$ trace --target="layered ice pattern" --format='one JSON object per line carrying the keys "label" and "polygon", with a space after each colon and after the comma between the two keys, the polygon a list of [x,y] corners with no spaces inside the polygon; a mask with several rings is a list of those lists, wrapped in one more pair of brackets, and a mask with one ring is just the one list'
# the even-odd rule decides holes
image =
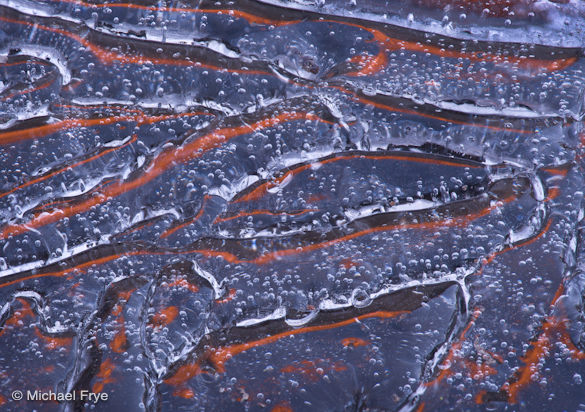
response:
{"label": "layered ice pattern", "polygon": [[[581,1],[439,0],[242,0],[105,3],[77,0],[0,0],[0,408],[7,410],[379,411],[496,410],[585,410],[585,273],[584,190],[585,8]],[[108,401],[37,402],[11,399],[12,390],[108,393]]]}

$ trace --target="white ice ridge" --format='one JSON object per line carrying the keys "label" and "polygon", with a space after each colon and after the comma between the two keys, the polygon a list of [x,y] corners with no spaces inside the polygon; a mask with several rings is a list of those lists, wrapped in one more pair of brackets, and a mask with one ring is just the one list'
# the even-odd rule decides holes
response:
{"label": "white ice ridge", "polygon": [[169,110],[176,114],[186,113],[190,109],[196,109],[201,108],[214,110],[222,113],[226,116],[234,116],[239,113],[226,106],[210,101],[199,101],[183,96],[166,94],[164,98],[159,99],[155,98],[134,100],[126,100],[110,98],[101,99],[89,98],[73,98],[70,103],[80,106],[113,106],[117,105],[124,106],[133,107],[146,110],[153,109]]}
{"label": "white ice ridge", "polygon": [[206,271],[199,266],[196,261],[192,261],[193,269],[198,275],[210,283],[214,291],[214,299],[220,299],[223,294],[223,289],[212,274]]}
{"label": "white ice ridge", "polygon": [[[330,299],[326,299],[320,302],[318,309],[301,319],[286,319],[286,308],[282,307],[277,308],[269,315],[259,318],[248,319],[238,322],[236,326],[243,327],[252,327],[271,320],[283,319],[289,325],[295,327],[300,327],[311,321],[317,316],[320,311],[332,311],[346,309],[355,306],[351,299],[347,299],[347,301],[343,303],[336,302]],[[368,301],[372,301],[386,295],[402,290],[424,286],[441,285],[439,284],[449,283],[458,284],[461,288],[464,284],[466,277],[478,271],[478,266],[475,265],[466,269],[460,269],[443,276],[437,278],[418,280],[414,280],[398,285],[392,285],[384,288],[368,296]],[[469,295],[466,289],[462,291],[468,299]]]}
{"label": "white ice ridge", "polygon": [[249,319],[239,322],[235,325],[238,327],[249,327],[266,322],[272,320],[283,319],[286,315],[286,308],[282,307],[279,307],[270,314],[266,316],[261,318]]}
{"label": "white ice ridge", "polygon": [[104,235],[97,241],[86,242],[82,244],[68,248],[64,253],[57,257],[44,260],[39,260],[8,268],[0,272],[0,279],[6,277],[17,274],[22,273],[57,263],[73,257],[98,246],[101,246],[110,243],[110,235]]}
{"label": "white ice ridge", "polygon": [[0,130],[4,130],[9,128],[13,126],[19,122],[29,120],[36,118],[40,118],[47,117],[51,113],[49,109],[49,105],[47,104],[32,110],[21,110],[16,113],[11,113],[11,118],[6,122],[0,125]]}
{"label": "white ice ridge", "polygon": [[499,109],[492,106],[484,106],[468,103],[460,103],[437,100],[433,100],[426,98],[421,98],[408,94],[404,94],[394,95],[377,89],[371,96],[379,95],[384,96],[402,98],[410,100],[414,103],[421,104],[428,104],[443,110],[449,110],[471,115],[490,116],[498,116],[519,119],[531,119],[556,118],[560,117],[558,113],[540,113],[527,107],[506,107]]}
{"label": "white ice ridge", "polygon": [[[64,86],[70,83],[72,78],[71,72],[66,64],[67,60],[57,49],[43,46],[22,44],[18,47],[20,50],[19,55],[31,56],[49,62],[55,66],[59,72],[61,76],[62,85]],[[0,58],[7,56],[6,50],[2,50],[0,53]]]}
{"label": "white ice ridge", "polygon": [[388,207],[379,204],[366,206],[358,209],[346,209],[344,212],[350,222],[351,221],[377,213],[407,212],[408,211],[417,211],[434,208],[445,203],[439,202],[435,202],[423,199],[417,199],[412,202]]}
{"label": "white ice ridge", "polygon": [[[442,21],[436,21],[426,18],[422,20],[409,19],[398,16],[391,16],[386,13],[382,15],[370,12],[361,12],[356,13],[350,10],[344,10],[334,5],[321,8],[309,7],[316,2],[300,0],[293,1],[273,0],[256,0],[259,2],[287,9],[324,14],[337,17],[348,17],[373,22],[392,25],[397,27],[417,30],[432,34],[442,35],[457,40],[470,40],[497,41],[504,42],[510,39],[515,39],[511,44],[524,43],[555,47],[583,47],[583,24],[578,17],[585,12],[583,2],[578,0],[572,0],[567,6],[571,8],[575,16],[572,20],[573,25],[566,27],[562,24],[565,20],[562,15],[558,15],[556,20],[551,17],[552,24],[543,27],[522,25],[518,28],[513,27],[466,25],[453,21],[446,25]],[[554,12],[555,5],[551,5],[551,13]]]}

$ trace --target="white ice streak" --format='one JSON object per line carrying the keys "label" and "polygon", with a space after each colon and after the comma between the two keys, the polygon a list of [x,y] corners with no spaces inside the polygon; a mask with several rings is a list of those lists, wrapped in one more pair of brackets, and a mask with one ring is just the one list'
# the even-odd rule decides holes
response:
{"label": "white ice streak", "polygon": [[349,221],[351,221],[374,214],[379,213],[406,212],[418,211],[435,208],[443,204],[439,202],[435,202],[423,199],[417,199],[412,202],[388,207],[380,204],[364,206],[364,207],[357,209],[346,209],[344,212]]}
{"label": "white ice streak", "polygon": [[226,200],[231,200],[238,193],[242,191],[256,182],[260,180],[259,176],[253,175],[248,175],[236,181],[233,185],[223,185],[219,187],[211,188],[208,193],[213,196],[217,196],[222,198]]}
{"label": "white ice streak", "polygon": [[208,282],[209,282],[212,287],[214,291],[214,298],[219,299],[223,296],[223,289],[212,274],[206,271],[199,266],[196,261],[192,261],[193,269],[197,274]]}
{"label": "white ice streak", "polygon": [[239,322],[235,325],[238,327],[249,327],[257,325],[271,320],[275,320],[283,318],[286,316],[286,308],[282,307],[279,307],[270,314],[266,316],[261,318],[257,318],[249,319]]}
{"label": "white ice streak", "polygon": [[98,241],[88,241],[82,244],[76,246],[70,247],[63,253],[57,257],[44,260],[39,260],[8,268],[0,272],[0,279],[13,275],[26,272],[43,267],[52,265],[56,263],[61,262],[101,245],[109,244],[111,235],[103,235]]}
{"label": "white ice streak", "polygon": [[33,109],[27,110],[21,110],[15,113],[11,113],[11,118],[6,122],[0,125],[0,130],[4,130],[9,128],[15,125],[19,122],[30,120],[37,118],[42,118],[47,116],[51,113],[49,109],[49,105],[47,104]]}
{"label": "white ice streak", "polygon": [[[110,98],[101,99],[85,98],[73,98],[70,103],[80,106],[113,106],[118,105],[148,110],[150,109],[169,110],[178,115],[185,113],[191,109],[197,110],[198,108],[209,109],[222,113],[226,116],[234,116],[239,113],[228,107],[212,101],[206,100],[200,101],[184,96],[167,94],[162,99],[155,98],[132,100],[126,100]],[[205,126],[210,123],[205,122]]]}
{"label": "white ice streak", "polygon": [[582,47],[584,43],[582,34],[585,29],[581,16],[585,11],[581,1],[573,0],[563,8],[563,13],[571,13],[575,16],[570,20],[572,24],[567,24],[567,19],[563,14],[555,11],[559,4],[549,3],[550,23],[540,26],[523,24],[516,27],[493,26],[486,24],[486,20],[482,19],[483,25],[469,24],[452,21],[445,25],[442,20],[431,20],[422,13],[423,19],[415,18],[412,13],[406,18],[400,15],[378,14],[371,12],[348,10],[341,9],[334,3],[316,9],[314,1],[297,0],[293,2],[280,0],[258,0],[259,2],[276,6],[282,8],[341,17],[348,17],[422,31],[431,34],[444,35],[455,40],[488,41],[496,41],[512,43],[540,44],[545,46],[562,47]]}
{"label": "white ice streak", "polygon": [[305,325],[315,319],[319,313],[319,310],[312,310],[309,314],[301,318],[297,319],[293,319],[285,318],[285,323],[288,325],[292,327],[300,327]]}
{"label": "white ice streak", "polygon": [[535,174],[534,173],[531,177],[531,181],[533,189],[533,193],[536,200],[540,202],[544,201],[545,199],[545,191],[544,186],[540,178]]}
{"label": "white ice streak", "polygon": [[[67,65],[67,60],[57,49],[38,45],[33,45],[19,44],[18,48],[20,49],[19,55],[31,56],[49,62],[55,66],[61,75],[61,81],[63,86],[69,84],[72,78],[71,72]],[[7,55],[6,50],[1,50],[0,55]]]}

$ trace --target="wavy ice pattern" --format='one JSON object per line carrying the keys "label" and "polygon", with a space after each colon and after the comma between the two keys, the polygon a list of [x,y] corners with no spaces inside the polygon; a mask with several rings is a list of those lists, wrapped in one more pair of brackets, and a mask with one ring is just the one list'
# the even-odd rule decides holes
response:
{"label": "wavy ice pattern", "polygon": [[[101,3],[79,0],[0,0],[0,406],[7,410],[267,410],[272,411],[353,410],[581,410],[584,406],[585,329],[584,190],[585,8],[580,1],[439,0],[361,1],[243,0]],[[14,389],[66,392],[106,392],[110,399],[94,405],[83,400],[45,403],[10,399]]]}

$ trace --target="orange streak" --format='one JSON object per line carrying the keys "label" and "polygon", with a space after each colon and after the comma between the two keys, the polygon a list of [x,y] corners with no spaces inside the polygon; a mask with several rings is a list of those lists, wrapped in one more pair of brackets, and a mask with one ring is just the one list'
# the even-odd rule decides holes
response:
{"label": "orange streak", "polygon": [[534,70],[536,69],[548,72],[564,69],[576,62],[577,58],[573,57],[564,59],[546,60],[525,58],[513,56],[500,56],[488,53],[480,52],[465,53],[454,51],[449,51],[439,47],[423,45],[422,44],[403,40],[389,39],[384,42],[385,46],[390,50],[399,50],[406,49],[421,53],[430,53],[441,57],[454,58],[467,58],[472,61],[477,62],[492,62],[496,64],[507,63],[516,64],[521,67]]}
{"label": "orange streak", "polygon": [[32,93],[46,88],[50,86],[50,85],[54,83],[54,79],[53,81],[48,81],[40,85],[23,90],[18,91],[11,93],[8,95],[0,99],[0,101],[6,101],[17,95],[23,95],[28,93]]}
{"label": "orange streak", "polygon": [[481,310],[478,308],[476,308],[471,316],[469,321],[466,326],[458,337],[457,341],[452,344],[447,355],[441,364],[442,368],[439,373],[437,377],[432,381],[424,383],[424,386],[430,386],[436,384],[440,382],[445,378],[453,374],[453,372],[449,369],[452,363],[457,355],[457,353],[461,348],[466,335],[471,328],[475,323],[477,319],[481,314]]}
{"label": "orange streak", "polygon": [[185,8],[148,6],[126,3],[113,3],[97,4],[89,3],[78,0],[55,0],[62,3],[70,3],[90,8],[123,8],[149,11],[162,12],[187,13],[206,13],[224,15],[244,19],[251,23],[265,25],[283,26],[300,22],[300,20],[288,21],[282,21],[264,18],[239,10],[231,9],[203,9]]}
{"label": "orange streak", "polygon": [[310,326],[283,332],[255,341],[226,347],[220,349],[211,355],[212,362],[221,370],[224,363],[230,358],[247,350],[275,342],[285,337],[301,334],[309,333],[333,329],[349,325],[366,319],[375,318],[387,319],[396,317],[403,314],[410,313],[410,311],[376,311],[332,324],[324,325]]}
{"label": "orange streak", "polygon": [[195,293],[199,291],[199,289],[197,286],[190,283],[185,279],[178,279],[168,284],[168,287],[172,287],[176,286],[187,289],[192,292]]}
{"label": "orange streak", "polygon": [[131,116],[123,115],[103,118],[85,119],[68,119],[46,125],[19,130],[9,131],[0,133],[0,144],[7,144],[32,139],[36,139],[65,130],[76,128],[84,128],[88,127],[108,125],[119,122],[135,122],[139,125],[156,123],[166,120],[190,116],[209,115],[211,113],[199,112],[186,113],[170,115],[150,116],[141,115]]}
{"label": "orange streak", "polygon": [[542,231],[535,236],[520,243],[511,246],[499,251],[493,253],[484,259],[482,267],[477,273],[478,276],[483,272],[483,268],[488,264],[492,262],[496,257],[505,253],[511,250],[517,249],[531,244],[539,239],[546,234],[549,230],[552,224],[552,219],[549,219],[546,224]]}
{"label": "orange streak", "polygon": [[[82,37],[64,30],[43,25],[9,18],[0,16],[0,21],[4,21],[10,23],[23,25],[65,36],[81,44],[99,60],[105,65],[117,63],[128,64],[136,64],[141,65],[149,63],[161,65],[182,66],[193,66],[220,71],[245,74],[273,75],[267,72],[254,70],[249,70],[229,69],[199,62],[194,62],[190,60],[181,60],[138,56],[134,55],[125,55],[113,52],[93,44]],[[113,5],[105,5],[110,7]]]}
{"label": "orange streak", "polygon": [[359,264],[355,262],[354,262],[352,258],[348,257],[349,258],[345,258],[340,261],[340,266],[346,269],[350,269],[352,266],[356,266]]}
{"label": "orange streak", "polygon": [[101,393],[103,390],[105,384],[114,383],[115,381],[111,376],[115,368],[115,365],[109,358],[101,363],[99,371],[96,376],[98,380],[92,387],[93,393]]}
{"label": "orange streak", "polygon": [[[250,349],[273,343],[285,337],[302,334],[333,329],[349,325],[365,319],[374,318],[378,318],[387,319],[396,317],[403,314],[409,313],[409,311],[376,311],[332,324],[326,325],[310,326],[279,333],[262,339],[246,343],[229,346],[218,350],[214,352],[209,353],[208,358],[215,366],[216,370],[222,374],[225,370],[224,365],[230,358]],[[165,383],[172,385],[179,385],[202,372],[199,363],[182,365],[171,378],[165,380]]]}
{"label": "orange streak", "polygon": [[[282,250],[270,253],[259,257],[253,260],[252,263],[259,264],[265,264],[277,258],[320,249],[328,247],[333,245],[339,243],[369,234],[374,233],[398,229],[415,229],[419,228],[426,229],[433,229],[465,225],[471,221],[487,215],[499,206],[491,206],[480,212],[456,219],[450,219],[438,222],[430,222],[392,225],[372,228],[350,234],[336,239],[299,248]],[[504,202],[508,202],[512,199],[505,199]]]}
{"label": "orange streak", "polygon": [[381,109],[393,112],[407,114],[454,124],[468,126],[483,128],[490,130],[511,132],[521,134],[529,134],[534,133],[529,130],[506,128],[475,123],[471,123],[463,121],[459,121],[439,116],[424,113],[409,109],[405,109],[386,105],[381,103],[375,102],[369,99],[360,96],[356,93],[339,86],[329,86],[347,94],[353,96],[353,100],[362,103]]}
{"label": "orange streak", "polygon": [[34,318],[36,316],[32,309],[32,308],[29,302],[22,298],[17,298],[16,300],[21,304],[22,308],[14,312],[14,316],[15,316],[20,320],[27,316],[30,317]]}
{"label": "orange streak", "polygon": [[296,112],[282,114],[259,121],[250,125],[221,129],[203,136],[176,149],[164,152],[155,158],[144,174],[130,181],[108,186],[98,195],[71,206],[65,207],[61,210],[45,213],[36,214],[30,221],[24,224],[5,226],[0,235],[0,239],[4,239],[11,235],[18,235],[26,232],[31,228],[37,228],[86,211],[93,207],[113,198],[140,187],[159,176],[168,169],[178,163],[182,163],[200,157],[206,152],[216,148],[235,137],[262,129],[275,126],[282,123],[297,120],[306,119],[327,122],[314,115]]}
{"label": "orange streak", "polygon": [[[558,319],[554,316],[549,316],[544,320],[542,328],[537,339],[531,343],[531,347],[521,359],[524,364],[514,375],[514,381],[505,383],[501,388],[508,393],[508,402],[513,404],[517,403],[519,392],[524,388],[532,383],[532,377],[540,368],[541,363],[544,358],[549,356],[550,352],[553,348],[553,332],[561,333],[560,339],[569,349],[573,358],[577,360],[585,360],[585,352],[580,351],[574,346],[566,332],[565,326],[562,319]],[[555,293],[550,305],[552,308],[564,292],[564,286],[561,284]],[[478,397],[477,402],[482,403],[483,399]]]}
{"label": "orange streak", "polygon": [[[307,246],[290,249],[286,249],[265,254],[251,260],[246,260],[240,259],[232,253],[206,249],[200,250],[193,250],[192,253],[198,253],[208,257],[221,257],[225,260],[231,263],[250,263],[260,265],[268,263],[278,258],[318,250],[359,237],[374,233],[402,229],[439,229],[466,225],[471,221],[487,215],[499,206],[491,206],[480,212],[459,218],[432,222],[390,225],[371,228],[360,231],[338,238],[324,242],[312,244]],[[502,202],[507,203],[514,198],[503,199]],[[489,263],[495,256],[491,256],[485,260]]]}
{"label": "orange streak", "polygon": [[228,296],[223,299],[215,301],[219,304],[223,304],[233,300],[236,295],[237,292],[236,289],[233,288],[229,289],[229,291]]}
{"label": "orange streak", "polygon": [[136,290],[136,288],[134,288],[132,289],[118,292],[117,296],[118,294],[119,299],[123,300],[127,302],[131,297],[132,295]]}
{"label": "orange streak", "polygon": [[27,317],[35,318],[35,314],[32,309],[28,301],[21,298],[15,299],[20,303],[22,307],[18,310],[14,310],[12,316],[6,320],[0,331],[0,337],[7,331],[6,326],[17,327],[21,325],[24,318]]}
{"label": "orange streak", "polygon": [[343,338],[341,342],[344,347],[352,346],[353,347],[367,346],[371,344],[371,343],[367,341],[360,338],[353,337],[349,337],[347,338]]}
{"label": "orange streak", "polygon": [[111,350],[116,353],[124,353],[128,349],[128,345],[125,326],[125,319],[122,313],[124,308],[124,304],[128,302],[132,295],[136,291],[136,287],[132,289],[119,291],[117,294],[120,300],[114,307],[111,313],[116,319],[117,326],[116,324],[117,331],[109,345]]}
{"label": "orange streak", "polygon": [[105,263],[127,256],[135,255],[146,254],[146,252],[131,252],[124,254],[107,256],[90,261],[76,266],[68,269],[65,269],[61,271],[44,273],[40,274],[32,275],[4,283],[0,283],[0,288],[8,286],[22,282],[27,280],[40,278],[45,277],[61,277],[66,275],[74,271],[78,270],[82,270],[88,267]]}
{"label": "orange streak", "polygon": [[[133,135],[131,139],[127,142],[122,145],[115,147],[110,148],[103,151],[95,155],[81,161],[75,163],[66,167],[55,171],[24,183],[6,192],[0,194],[0,198],[4,197],[16,191],[37,183],[41,182],[49,178],[81,165],[85,164],[104,156],[112,152],[120,150],[134,143],[137,139],[137,135]],[[47,205],[43,206],[46,207]]]}
{"label": "orange streak", "polygon": [[115,305],[112,311],[112,315],[115,317],[119,316],[123,311],[123,305],[122,305],[118,303],[118,304]]}
{"label": "orange streak", "polygon": [[559,187],[550,187],[548,191],[548,194],[546,199],[545,200],[545,201],[549,201],[554,199],[560,195],[561,193],[561,191]]}
{"label": "orange streak", "polygon": [[463,360],[466,368],[470,371],[469,375],[475,380],[482,380],[489,376],[496,374],[497,370],[493,367],[484,362],[478,364],[477,362],[464,359]]}
{"label": "orange streak", "polygon": [[[392,38],[379,30],[373,29],[354,23],[320,19],[319,22],[326,22],[355,27],[371,33],[375,40],[389,51],[394,51],[406,49],[412,51],[422,53],[430,53],[440,57],[457,58],[467,58],[472,61],[490,61],[495,63],[510,62],[523,67],[541,69],[548,71],[563,69],[571,65],[578,59],[573,58],[551,60],[533,59],[512,56],[504,57],[491,54],[478,52],[468,53],[447,50],[436,46],[424,45],[420,43]],[[162,11],[184,13],[203,13],[226,14],[234,17],[243,18],[252,23],[280,26],[298,23],[301,21],[281,21],[263,18],[238,10],[174,8],[165,8],[122,3],[102,4],[92,4],[77,0],[62,0],[71,3],[82,5],[86,7],[105,8],[119,7],[153,11]],[[58,33],[74,39],[86,47],[104,63],[109,64],[115,61],[126,63],[144,64],[146,62],[152,62],[156,64],[185,65],[193,65],[193,62],[154,58],[148,59],[136,56],[126,56],[111,52],[94,45],[82,38],[66,31],[32,23],[5,18],[0,18],[8,22],[33,26],[45,30]],[[217,69],[217,67],[201,64],[201,67]],[[253,71],[233,70],[235,72],[254,73]],[[258,72],[254,74],[271,74],[264,72]]]}
{"label": "orange streak", "polygon": [[7,144],[20,141],[39,138],[64,130],[75,128],[87,127],[103,125],[107,125],[118,122],[132,120],[132,117],[122,116],[115,116],[115,117],[96,119],[68,119],[51,124],[26,129],[10,131],[0,133],[0,144]]}
{"label": "orange streak", "polygon": [[319,20],[330,22],[343,24],[361,29],[372,34],[374,40],[389,51],[407,50],[420,53],[429,53],[440,57],[453,58],[451,59],[464,58],[476,62],[492,62],[496,64],[505,63],[512,63],[525,68],[551,71],[563,69],[576,62],[577,58],[573,57],[564,59],[546,60],[512,56],[500,56],[484,52],[473,52],[469,53],[457,51],[446,50],[440,47],[421,44],[420,42],[416,42],[397,39],[388,36],[384,33],[376,29],[372,29],[355,23],[343,22],[337,22],[334,20]]}
{"label": "orange streak", "polygon": [[36,65],[47,66],[50,64],[40,60],[27,60],[25,61],[18,62],[4,63],[0,63],[0,67],[9,67],[27,64]]}
{"label": "orange streak", "polygon": [[285,401],[283,401],[276,405],[271,409],[271,412],[293,412],[293,410],[291,407],[289,402]]}
{"label": "orange streak", "polygon": [[186,399],[191,399],[195,397],[195,395],[193,391],[191,389],[187,388],[182,388],[178,389],[173,392],[173,396],[177,396]]}
{"label": "orange streak", "polygon": [[[517,379],[514,382],[505,384],[502,388],[508,392],[508,399],[510,403],[517,403],[518,395],[521,390],[532,383],[532,376],[539,370],[542,359],[549,356],[550,352],[553,348],[552,336],[553,332],[560,332],[560,341],[568,347],[572,358],[578,360],[585,360],[585,352],[581,351],[573,344],[564,327],[563,321],[551,316],[546,318],[539,336],[537,340],[533,342],[531,347],[522,358],[524,364],[515,375]],[[553,305],[562,294],[563,286],[561,285],[557,291],[551,305]]]}
{"label": "orange streak", "polygon": [[39,329],[35,326],[35,335],[45,341],[45,345],[47,349],[52,350],[57,349],[61,347],[71,347],[73,340],[71,337],[52,337],[43,335]]}
{"label": "orange streak", "polygon": [[267,210],[256,210],[249,212],[240,212],[235,215],[224,217],[223,218],[219,217],[215,219],[214,224],[228,221],[243,217],[259,215],[282,216],[296,216],[315,211],[315,209],[306,209],[296,212],[275,212]]}
{"label": "orange streak", "polygon": [[365,55],[361,55],[353,57],[349,60],[352,63],[357,63],[361,68],[356,71],[345,74],[349,76],[354,76],[361,77],[366,76],[373,75],[379,72],[388,64],[388,60],[385,51],[381,51],[375,56]]}
{"label": "orange streak", "polygon": [[[31,211],[37,212],[41,212],[45,211],[50,208],[51,208],[55,211],[64,207],[69,204],[74,203],[74,198],[70,199],[63,199],[46,203],[42,203],[34,207]],[[84,194],[85,197],[89,197],[96,193],[100,190],[118,180],[114,178],[110,178],[101,182],[96,186]]]}
{"label": "orange streak", "polygon": [[572,341],[567,331],[563,328],[560,339],[561,342],[566,345],[570,352],[572,358],[576,360],[585,360],[585,351],[578,349]]}
{"label": "orange streak", "polygon": [[327,198],[327,196],[323,194],[314,194],[307,197],[306,200],[307,203],[317,203]]}
{"label": "orange streak", "polygon": [[178,315],[179,311],[176,306],[171,306],[161,310],[160,313],[155,314],[152,319],[151,323],[154,325],[159,326],[167,325],[173,322]]}
{"label": "orange streak", "polygon": [[123,316],[121,316],[117,319],[118,323],[118,330],[111,342],[110,347],[112,351],[119,354],[123,353],[127,350],[128,346],[127,338],[126,336],[125,321]]}
{"label": "orange streak", "polygon": [[337,362],[331,366],[326,365],[322,365],[321,369],[320,371],[318,367],[318,363],[314,361],[302,360],[299,365],[289,365],[281,368],[281,372],[286,373],[292,373],[301,374],[310,381],[315,382],[326,372],[332,371],[336,371],[338,372],[347,370],[347,367],[340,362]]}
{"label": "orange streak", "polygon": [[541,334],[535,342],[533,342],[531,347],[522,358],[525,365],[521,367],[519,371],[516,375],[517,379],[515,382],[506,384],[502,388],[508,391],[508,401],[513,404],[517,403],[517,397],[520,390],[532,382],[532,377],[540,367],[538,365],[541,359],[549,355],[552,344],[550,337],[553,327],[553,325],[547,320],[543,326]]}
{"label": "orange streak", "polygon": [[568,168],[563,169],[557,168],[543,168],[542,170],[546,172],[554,175],[563,176],[563,177],[567,175],[569,170]]}
{"label": "orange streak", "polygon": [[531,244],[539,239],[543,236],[549,231],[552,224],[552,219],[549,219],[544,227],[542,231],[532,238],[515,245],[508,249],[509,250],[515,249],[521,247],[527,246],[527,245]]}
{"label": "orange streak", "polygon": [[161,234],[160,238],[163,239],[169,236],[179,230],[189,225],[194,223],[199,220],[202,216],[205,210],[205,203],[209,200],[210,196],[209,195],[205,195],[203,199],[202,205],[199,211],[196,216],[192,219],[185,222],[174,227],[171,227]]}
{"label": "orange streak", "polygon": [[378,160],[388,160],[409,161],[417,163],[430,164],[448,166],[470,168],[478,168],[483,167],[478,165],[463,164],[446,160],[424,158],[422,157],[412,157],[400,155],[373,155],[358,154],[352,155],[339,156],[303,165],[288,171],[281,176],[272,181],[263,183],[251,192],[234,201],[234,203],[243,202],[253,200],[257,200],[265,195],[269,189],[276,187],[288,178],[304,171],[312,168],[316,165],[321,165],[344,160],[361,159],[359,158]]}

